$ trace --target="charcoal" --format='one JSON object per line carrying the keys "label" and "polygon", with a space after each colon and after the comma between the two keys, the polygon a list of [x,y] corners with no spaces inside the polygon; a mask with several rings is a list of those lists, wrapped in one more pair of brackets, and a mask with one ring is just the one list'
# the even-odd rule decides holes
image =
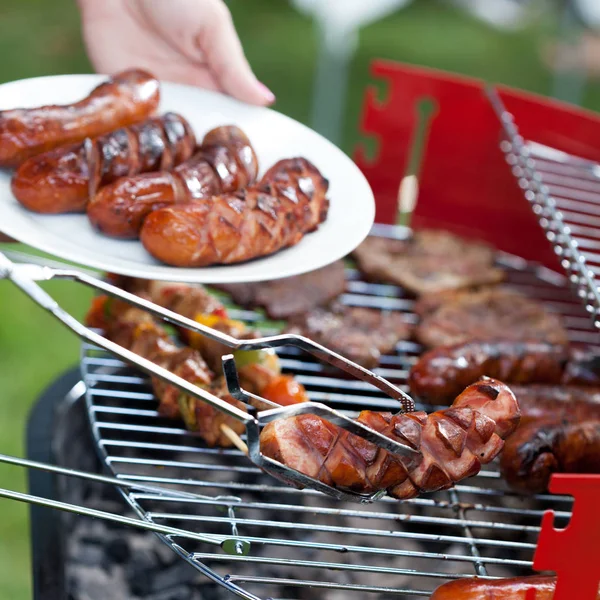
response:
{"label": "charcoal", "polygon": [[126,575],[132,593],[141,596],[146,596],[153,591],[153,580],[156,570],[156,559],[154,553],[149,550],[141,550],[133,553],[129,562],[126,567]]}
{"label": "charcoal", "polygon": [[193,567],[183,560],[179,560],[170,567],[158,572],[152,580],[152,591],[156,592],[170,589],[178,584],[186,584],[191,583],[197,578],[198,573]]}
{"label": "charcoal", "polygon": [[148,600],[193,600],[197,597],[193,589],[185,585],[178,585],[178,586],[159,592],[152,594],[146,598]]}
{"label": "charcoal", "polygon": [[115,574],[108,574],[98,567],[90,567],[81,565],[77,567],[77,577],[80,583],[79,592],[76,596],[79,600],[105,600],[108,598],[124,598],[123,593],[125,588],[125,583],[122,577],[115,576]]}
{"label": "charcoal", "polygon": [[129,560],[131,552],[129,542],[124,538],[118,537],[107,543],[105,547],[105,555],[108,560],[119,563],[124,563]]}
{"label": "charcoal", "polygon": [[73,558],[75,562],[90,566],[97,566],[101,564],[104,553],[101,545],[95,544],[82,544]]}

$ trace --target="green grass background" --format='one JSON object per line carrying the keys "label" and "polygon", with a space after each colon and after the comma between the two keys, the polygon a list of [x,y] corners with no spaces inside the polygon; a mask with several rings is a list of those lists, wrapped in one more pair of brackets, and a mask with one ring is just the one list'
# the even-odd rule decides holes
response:
{"label": "green grass background", "polygon": [[[538,48],[551,36],[555,23],[547,14],[539,23],[522,32],[511,34],[497,32],[461,13],[432,0],[418,0],[414,5],[362,31],[357,56],[352,68],[343,147],[348,151],[357,139],[356,126],[364,88],[368,81],[368,65],[372,58],[381,57],[444,69],[511,85],[545,94],[551,91],[552,75],[540,64]],[[78,343],[73,337],[6,282],[0,282],[0,453],[23,455],[24,425],[32,403],[49,382],[78,359]],[[310,21],[296,13],[283,0],[231,0],[229,4],[249,59],[257,74],[276,93],[278,110],[304,122],[309,118],[312,80],[317,53],[314,31]],[[91,70],[82,46],[78,16],[73,0],[0,0],[0,82],[40,75],[87,72]],[[24,600],[31,597],[27,507],[10,501],[0,501],[0,600]],[[83,316],[90,294],[85,290],[65,283],[51,283],[44,286],[69,310],[77,316]],[[0,487],[26,489],[23,471],[2,466],[0,470]],[[591,83],[585,91],[584,104],[593,109],[600,107],[600,86]]]}

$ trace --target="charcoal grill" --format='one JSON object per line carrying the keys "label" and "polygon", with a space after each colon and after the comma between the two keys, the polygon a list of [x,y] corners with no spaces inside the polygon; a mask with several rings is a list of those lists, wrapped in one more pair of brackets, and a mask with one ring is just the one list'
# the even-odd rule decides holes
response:
{"label": "charcoal grill", "polygon": [[[208,536],[229,537],[250,541],[252,551],[246,556],[221,552],[216,546],[173,534],[157,534],[165,544],[197,570],[239,597],[253,600],[311,598],[315,595],[330,600],[341,598],[428,597],[435,588],[446,580],[477,575],[488,578],[530,574],[543,512],[553,509],[558,527],[565,526],[571,515],[572,499],[548,494],[522,496],[507,489],[494,463],[483,468],[482,472],[452,489],[401,502],[386,497],[366,505],[336,501],[314,490],[299,490],[283,484],[254,467],[240,450],[207,448],[197,436],[159,415],[148,379],[95,346],[82,345],[81,368],[92,431],[99,454],[110,475],[129,482],[196,493],[197,497],[167,496],[147,490],[120,489],[122,495],[142,520]],[[490,91],[491,99],[505,129],[501,147],[517,180],[566,271],[565,276],[507,253],[498,253],[497,262],[507,270],[509,284],[562,315],[571,341],[599,350],[600,296],[595,280],[600,271],[600,242],[595,229],[600,223],[600,165],[522,138],[498,97]],[[362,409],[397,411],[398,403],[362,382],[349,378],[296,349],[279,349],[283,369],[296,375],[313,401],[322,402],[352,418]],[[416,320],[411,297],[397,286],[368,283],[348,263],[346,292],[341,299],[345,304],[401,311],[407,320]],[[408,371],[422,349],[413,342],[400,342],[394,355],[384,356],[375,372],[405,390]],[[261,312],[230,308],[230,316],[258,326],[264,333],[277,333]],[[400,238],[410,234],[406,228],[376,225],[373,234]]]}
{"label": "charcoal grill", "polygon": [[[494,465],[454,489],[403,502],[387,498],[366,506],[335,501],[313,490],[298,490],[282,484],[253,467],[239,450],[206,448],[198,438],[177,423],[159,417],[148,380],[114,358],[92,346],[82,346],[82,377],[87,387],[86,398],[94,436],[102,458],[114,476],[151,485],[194,491],[207,499],[168,498],[158,494],[122,491],[125,498],[142,519],[202,533],[238,537],[251,542],[251,554],[241,557],[226,555],[212,547],[173,536],[160,537],[190,564],[237,595],[246,599],[307,597],[310,588],[320,589],[320,598],[385,596],[427,597],[443,580],[474,575],[497,577],[529,572],[543,511],[553,509],[564,524],[570,515],[571,499],[547,494],[524,498],[507,490]],[[280,352],[283,368],[295,374],[313,401],[324,402],[352,417],[361,409],[397,410],[397,403],[360,381],[348,379],[297,350],[283,348]],[[509,271],[508,283],[563,315],[572,341],[597,347],[598,337],[583,307],[569,290],[567,278],[507,254],[499,254],[498,262]],[[342,298],[343,303],[404,312],[407,320],[414,320],[413,300],[396,286],[367,283],[349,266],[347,291]],[[376,372],[404,389],[410,366],[421,350],[417,344],[401,341],[396,355],[384,357]],[[231,308],[232,317],[266,328],[261,312]],[[373,233],[397,237],[408,234],[405,229],[377,225]]]}

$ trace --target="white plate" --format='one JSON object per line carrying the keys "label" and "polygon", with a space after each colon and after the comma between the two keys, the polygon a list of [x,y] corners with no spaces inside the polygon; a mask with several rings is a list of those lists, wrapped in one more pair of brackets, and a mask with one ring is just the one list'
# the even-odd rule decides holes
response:
{"label": "white plate", "polygon": [[[182,114],[191,124],[199,138],[208,130],[218,125],[237,124],[247,133],[258,155],[262,172],[281,158],[301,155],[313,162],[330,182],[329,195],[331,202],[328,218],[316,232],[306,235],[298,245],[270,256],[241,264],[191,269],[170,267],[158,262],[147,253],[139,241],[120,241],[101,235],[90,226],[86,215],[41,215],[30,212],[19,204],[10,191],[10,172],[0,170],[0,231],[20,241],[62,258],[105,271],[144,278],[207,283],[246,282],[281,278],[313,270],[326,265],[348,254],[366,237],[374,221],[375,204],[370,186],[356,165],[341,150],[312,130],[274,110],[246,105],[221,94],[183,85],[162,83],[160,111],[173,111]],[[0,85],[0,109],[56,103],[61,104],[70,103],[83,97],[104,78],[97,75],[67,75],[28,79]]]}

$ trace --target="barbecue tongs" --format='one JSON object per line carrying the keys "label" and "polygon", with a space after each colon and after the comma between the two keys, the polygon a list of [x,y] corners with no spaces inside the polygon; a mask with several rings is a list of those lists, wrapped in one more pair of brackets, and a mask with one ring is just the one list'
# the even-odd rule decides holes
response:
{"label": "barbecue tongs", "polygon": [[[321,417],[342,428],[373,443],[389,452],[408,458],[415,458],[418,452],[406,445],[397,442],[321,403],[309,402],[283,407],[248,392],[241,388],[233,355],[222,356],[223,367],[229,394],[248,406],[248,412],[244,412],[205,390],[190,383],[167,370],[109,340],[85,326],[59,306],[57,302],[35,282],[59,279],[76,281],[132,304],[171,324],[191,330],[223,343],[234,350],[254,350],[275,348],[287,345],[295,346],[336,367],[374,386],[400,403],[402,411],[415,411],[414,402],[407,394],[383,378],[305,337],[291,334],[277,335],[248,340],[240,340],[184,317],[112,285],[91,275],[57,263],[49,263],[28,255],[23,255],[28,262],[13,262],[0,251],[0,279],[8,279],[81,338],[107,351],[147,373],[176,386],[185,393],[209,404],[245,425],[249,459],[258,467],[282,481],[299,488],[309,487],[339,499],[366,502],[375,500],[385,492],[380,492],[370,495],[359,494],[349,490],[341,490],[325,484],[262,454],[260,450],[259,435],[262,427],[273,420],[309,413]],[[256,412],[250,404],[250,399],[275,408]]]}

